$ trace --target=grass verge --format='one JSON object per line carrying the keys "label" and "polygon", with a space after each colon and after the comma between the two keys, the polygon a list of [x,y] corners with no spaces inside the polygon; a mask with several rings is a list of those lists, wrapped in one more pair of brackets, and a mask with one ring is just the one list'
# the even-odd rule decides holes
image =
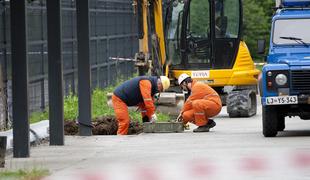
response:
{"label": "grass verge", "polygon": [[39,180],[51,174],[50,173],[48,170],[42,169],[34,169],[30,170],[26,170],[8,171],[0,171],[0,179],[7,180]]}

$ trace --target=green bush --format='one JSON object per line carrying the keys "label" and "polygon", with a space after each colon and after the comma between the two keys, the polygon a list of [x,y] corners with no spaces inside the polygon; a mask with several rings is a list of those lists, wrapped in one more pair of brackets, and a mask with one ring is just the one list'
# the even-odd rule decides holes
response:
{"label": "green bush", "polygon": [[30,116],[30,123],[35,123],[40,121],[49,119],[49,115],[47,111],[42,111],[44,112],[33,112]]}
{"label": "green bush", "polygon": [[77,119],[78,115],[78,97],[75,95],[71,93],[69,95],[64,98],[64,119],[67,120],[73,120]]}

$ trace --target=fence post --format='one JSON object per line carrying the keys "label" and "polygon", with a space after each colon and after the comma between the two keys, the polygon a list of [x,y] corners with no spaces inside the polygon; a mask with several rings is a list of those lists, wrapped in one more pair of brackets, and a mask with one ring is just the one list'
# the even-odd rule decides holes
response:
{"label": "fence post", "polygon": [[[41,111],[44,111],[46,107],[45,100],[46,102],[45,95],[45,91],[46,93],[45,86],[45,78],[42,78],[44,79],[41,82],[41,108],[40,106]],[[44,70],[45,63],[44,58],[44,45],[46,45],[42,43],[40,49],[41,47],[41,73],[43,77],[44,77],[45,73]],[[41,39],[44,40],[44,21],[45,21],[43,17],[44,17],[44,11],[43,7],[40,11],[41,21],[41,27],[40,27],[42,31],[41,32]],[[40,4],[40,6],[44,7],[43,1],[41,1]]]}
{"label": "fence post", "polygon": [[107,77],[107,82],[106,86],[109,86],[110,85],[112,81],[111,80],[111,60],[110,62],[109,58],[111,55],[110,50],[110,46],[109,48],[110,44],[110,40],[108,35],[107,37],[106,44],[107,49],[106,53],[106,57],[104,58],[106,58],[107,66],[107,75],[108,79]]}
{"label": "fence post", "polygon": [[11,0],[10,3],[11,12],[10,10],[11,20],[11,37],[12,59],[12,83],[13,105],[13,153],[14,157],[29,157],[29,150],[30,146],[29,139],[29,125],[28,118],[29,120],[28,103],[28,69],[27,46],[27,16],[26,0]]}
{"label": "fence post", "polygon": [[3,24],[3,45],[4,43],[3,52],[3,60],[1,63],[2,76],[3,88],[3,106],[5,109],[4,115],[5,117],[5,127],[3,128],[8,128],[10,123],[11,123],[9,118],[11,114],[10,113],[8,109],[8,99],[7,84],[8,80],[7,79],[7,38],[6,29],[8,28],[6,24],[7,20],[7,15],[6,17],[7,12],[6,3],[4,0],[1,5],[2,6],[3,6],[2,20]]}
{"label": "fence post", "polygon": [[3,77],[4,75],[2,70],[3,68],[2,69],[2,65],[0,62],[0,131],[5,129],[7,124],[6,125],[7,121],[6,123],[7,117],[6,119],[7,108],[6,103],[7,99],[6,99],[4,86]]}
{"label": "fence post", "polygon": [[79,108],[79,119],[78,117],[79,125],[79,135],[84,136],[88,136],[92,135],[91,118],[91,90],[90,86],[91,82],[90,61],[90,35],[89,28],[90,30],[89,15],[89,0],[76,0],[77,18],[77,30],[78,52],[78,86]]}
{"label": "fence post", "polygon": [[63,88],[63,72],[62,49],[62,44],[61,37],[62,39],[61,26],[61,0],[47,0],[47,12],[48,46],[48,74],[49,82],[48,80],[49,88],[49,114],[50,136],[50,145],[64,145],[64,111]]}
{"label": "fence post", "polygon": [[0,168],[4,168],[5,166],[5,160],[6,150],[7,140],[7,136],[0,136]]}

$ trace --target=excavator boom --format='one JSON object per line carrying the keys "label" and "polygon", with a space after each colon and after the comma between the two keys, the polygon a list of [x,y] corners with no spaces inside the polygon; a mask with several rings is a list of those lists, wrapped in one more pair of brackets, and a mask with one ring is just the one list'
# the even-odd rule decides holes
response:
{"label": "excavator boom", "polygon": [[[163,17],[162,0],[134,0],[134,3],[133,3],[135,11],[138,17],[139,42],[139,51],[136,56],[137,63],[136,64],[140,70],[139,69],[139,74],[142,75],[146,74],[151,68],[154,71],[156,75],[161,75],[165,72],[163,68],[166,62],[166,55],[165,42],[163,21]],[[166,75],[168,75],[168,71],[166,71]]]}

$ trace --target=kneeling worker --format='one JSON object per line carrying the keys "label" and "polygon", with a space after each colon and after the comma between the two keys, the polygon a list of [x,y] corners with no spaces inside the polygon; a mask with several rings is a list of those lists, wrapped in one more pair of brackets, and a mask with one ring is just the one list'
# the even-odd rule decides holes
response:
{"label": "kneeling worker", "polygon": [[170,80],[165,76],[155,77],[157,76],[139,76],[125,82],[116,88],[113,94],[112,99],[113,106],[116,118],[118,122],[118,128],[117,135],[127,135],[129,126],[130,120],[128,112],[128,106],[138,106],[141,110],[142,116],[144,122],[153,122],[157,120],[155,112],[155,107],[153,97],[156,93],[161,92],[169,88],[170,84]]}
{"label": "kneeling worker", "polygon": [[195,132],[208,132],[210,128],[214,127],[217,124],[213,120],[208,118],[218,115],[220,113],[222,106],[220,97],[216,91],[208,85],[204,83],[194,80],[187,74],[184,73],[179,76],[178,81],[179,85],[184,91],[188,91],[190,94],[184,105],[178,118],[179,121],[183,121],[184,124],[187,124],[189,122],[193,123],[199,127],[193,130]]}

